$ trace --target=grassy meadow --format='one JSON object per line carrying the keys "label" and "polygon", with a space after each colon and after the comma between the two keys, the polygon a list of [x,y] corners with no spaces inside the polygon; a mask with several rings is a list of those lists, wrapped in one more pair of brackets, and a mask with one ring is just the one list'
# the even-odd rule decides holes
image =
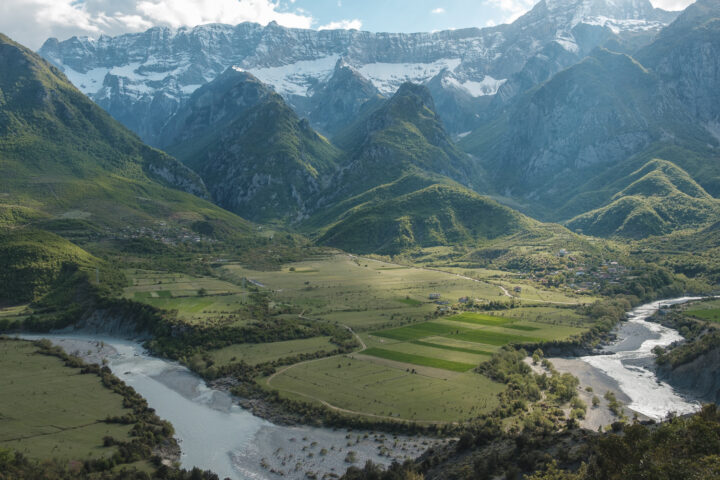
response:
{"label": "grassy meadow", "polygon": [[329,337],[314,337],[312,338],[256,344],[236,344],[210,352],[209,355],[215,363],[220,366],[242,361],[250,365],[254,365],[277,360],[288,357],[292,357],[303,354],[311,354],[322,351],[330,352],[338,347],[331,343]]}
{"label": "grassy meadow", "polygon": [[132,411],[123,408],[123,398],[104,387],[97,375],[81,375],[79,369],[68,367],[58,358],[37,353],[37,349],[30,342],[6,340],[0,340],[0,443],[0,447],[16,450],[33,459],[44,459],[55,458],[71,460],[81,460],[111,456],[115,451],[115,447],[103,447],[103,437],[111,436],[119,440],[129,440],[131,425],[107,424],[102,421],[108,416],[120,416]]}
{"label": "grassy meadow", "polygon": [[325,257],[286,265],[279,271],[260,271],[250,270],[239,265],[228,265],[221,268],[219,273],[221,277],[237,284],[244,278],[256,282],[273,291],[273,298],[280,302],[290,303],[305,309],[305,315],[343,323],[358,331],[365,331],[393,324],[421,321],[436,311],[437,305],[428,298],[431,293],[440,293],[440,300],[455,303],[460,297],[467,296],[474,298],[494,298],[501,294],[500,288],[488,283],[464,279],[448,273],[403,266],[347,255],[332,255]]}
{"label": "grassy meadow", "polygon": [[246,303],[247,291],[240,286],[210,276],[198,277],[177,273],[157,272],[144,270],[128,269],[125,274],[131,284],[124,289],[124,297],[167,310],[177,310],[180,319],[191,324],[205,324],[216,323],[223,318],[232,320],[224,323],[243,324],[248,320],[243,313],[242,306]]}
{"label": "grassy meadow", "polygon": [[686,314],[699,319],[707,321],[720,323],[720,299],[706,301],[693,303],[685,312]]}
{"label": "grassy meadow", "polygon": [[420,422],[449,422],[460,421],[490,410],[498,404],[497,394],[505,387],[478,374],[453,372],[429,367],[417,367],[414,374],[393,361],[370,361],[358,354],[358,358],[346,357],[337,357],[301,364],[273,378],[270,385],[278,389],[282,396],[308,401],[323,401],[350,412],[359,412],[367,416],[387,417]]}

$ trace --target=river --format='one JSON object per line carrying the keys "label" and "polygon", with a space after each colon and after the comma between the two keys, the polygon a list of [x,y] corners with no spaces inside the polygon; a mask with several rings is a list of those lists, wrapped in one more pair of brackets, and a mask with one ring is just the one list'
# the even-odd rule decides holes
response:
{"label": "river", "polygon": [[[362,465],[368,460],[387,465],[394,459],[417,458],[433,440],[369,432],[362,432],[302,426],[298,427],[279,426],[254,416],[233,402],[230,394],[207,387],[204,381],[180,364],[151,356],[137,342],[88,334],[49,334],[44,335],[23,335],[24,338],[47,338],[69,351],[96,363],[105,358],[113,373],[144,396],[159,416],[173,423],[182,450],[181,465],[186,468],[198,467],[216,472],[220,477],[241,480],[270,479],[302,479],[310,471],[322,478],[324,474],[342,474],[350,464],[346,460],[349,453],[354,452],[355,464]],[[635,308],[617,330],[617,341],[605,348],[602,354],[562,360],[558,368],[576,374],[594,370],[587,384],[605,387],[609,381],[616,387],[629,408],[647,417],[660,420],[670,412],[681,414],[694,412],[699,408],[699,403],[680,395],[668,384],[660,381],[655,377],[653,347],[666,346],[683,338],[674,330],[646,320],[661,307],[698,299],[694,296],[658,301]]]}
{"label": "river", "polygon": [[621,324],[617,330],[617,341],[603,349],[602,354],[580,357],[580,360],[615,381],[620,391],[626,395],[628,408],[651,419],[662,420],[670,413],[681,414],[691,413],[698,410],[700,405],[697,401],[678,394],[671,385],[658,380],[655,373],[655,356],[652,351],[657,346],[665,347],[683,338],[676,330],[646,320],[661,308],[699,299],[698,297],[682,297],[674,299],[656,301],[637,307],[628,313],[628,321]]}
{"label": "river", "polygon": [[308,472],[316,473],[318,479],[327,474],[341,475],[352,464],[345,460],[350,452],[354,452],[354,465],[363,466],[367,460],[386,465],[396,460],[418,457],[435,440],[371,432],[301,426],[295,427],[279,426],[255,416],[234,403],[228,393],[207,387],[204,381],[180,364],[151,356],[136,342],[98,335],[68,334],[22,335],[27,339],[47,338],[70,353],[77,354],[88,361],[97,362],[104,358],[112,372],[143,396],[160,417],[173,423],[182,452],[181,465],[185,468],[197,467],[211,470],[223,478],[238,480],[275,479],[303,479]]}

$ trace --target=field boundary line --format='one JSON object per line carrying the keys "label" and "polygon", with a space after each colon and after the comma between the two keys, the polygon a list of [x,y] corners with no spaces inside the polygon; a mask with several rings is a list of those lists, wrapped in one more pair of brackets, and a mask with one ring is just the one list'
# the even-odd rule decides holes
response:
{"label": "field boundary line", "polygon": [[[397,422],[406,422],[422,424],[438,425],[457,424],[457,422],[449,422],[425,420],[415,420],[389,416],[380,415],[367,412],[356,411],[342,408],[332,404],[318,397],[288,389],[281,390],[287,392],[297,395],[319,402],[326,407],[339,412],[354,415],[387,420],[391,420]],[[267,386],[272,387],[271,382],[275,377],[286,372],[291,369],[301,365],[305,365],[310,363],[342,356],[347,354],[339,354],[331,356],[308,360],[287,366],[277,371],[268,377],[265,382]],[[350,332],[361,345],[360,349],[350,354],[359,354],[366,350],[367,346],[360,336],[347,325],[339,324]],[[304,316],[305,310],[298,315],[299,318],[309,320]]]}

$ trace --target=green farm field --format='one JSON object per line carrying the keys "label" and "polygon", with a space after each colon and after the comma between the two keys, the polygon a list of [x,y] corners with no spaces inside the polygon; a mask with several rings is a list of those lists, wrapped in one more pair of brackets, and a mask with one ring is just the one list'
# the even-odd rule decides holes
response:
{"label": "green farm field", "polygon": [[129,440],[130,425],[105,424],[102,420],[108,416],[118,416],[131,412],[122,406],[122,397],[105,388],[96,375],[81,375],[78,369],[68,367],[58,358],[37,353],[37,348],[26,341],[0,340],[0,443],[0,447],[16,450],[31,458],[42,459],[54,458],[84,460],[90,458],[108,457],[115,453],[115,447],[103,447],[103,437],[111,436],[119,440]]}
{"label": "green farm field", "polygon": [[[495,404],[497,393],[504,387],[472,371],[479,364],[488,360],[497,349],[509,343],[533,343],[545,340],[562,339],[581,332],[585,329],[570,326],[528,322],[522,319],[465,312],[454,316],[362,334],[361,338],[368,348],[348,356],[304,363],[281,371],[269,383],[283,395],[325,402],[336,408],[373,416],[395,416],[408,420],[440,422],[459,421],[481,413]],[[408,391],[431,392],[418,399],[411,393],[415,407],[406,408],[406,398],[394,389],[411,381]],[[441,389],[441,396],[435,393],[439,380],[453,386],[459,377],[464,383],[449,390]],[[467,395],[475,396],[477,404],[467,404]],[[355,391],[360,384],[362,392]],[[508,327],[525,327],[520,330]]]}
{"label": "green farm field", "polygon": [[707,321],[720,323],[720,299],[713,299],[715,300],[704,301],[695,303],[689,306],[685,313],[696,318]]}
{"label": "green farm field", "polygon": [[312,337],[314,338],[255,344],[236,344],[217,350],[210,352],[210,357],[219,365],[225,365],[236,362],[243,361],[251,365],[274,361],[283,358],[290,357],[302,354],[309,354],[324,351],[329,352],[337,349],[337,346],[331,343],[329,337]]}
{"label": "green farm field", "polygon": [[497,394],[505,387],[476,373],[460,373],[428,368],[419,368],[413,373],[391,362],[369,361],[364,358],[337,357],[301,364],[272,379],[271,386],[278,389],[282,396],[308,401],[326,402],[349,413],[359,413],[368,416],[425,422],[454,422],[473,417],[490,410],[497,405]]}
{"label": "green farm field", "polygon": [[[509,343],[522,344],[564,338],[582,332],[586,326],[580,316],[565,305],[541,304],[510,309],[497,314],[464,312],[451,316],[437,317],[438,301],[453,305],[462,297],[487,301],[493,300],[510,301],[502,289],[477,277],[484,275],[497,281],[502,272],[487,270],[475,270],[471,279],[461,272],[409,267],[345,254],[331,254],[288,264],[277,270],[264,271],[250,269],[238,264],[227,263],[215,269],[214,277],[195,277],[179,274],[137,270],[125,272],[132,284],[125,289],[125,296],[161,308],[178,310],[179,318],[192,323],[219,324],[222,317],[228,326],[252,320],[243,308],[251,288],[266,292],[274,305],[290,305],[306,319],[326,320],[350,327],[360,335],[367,348],[346,356],[303,362],[281,369],[263,384],[277,390],[283,396],[325,403],[334,408],[371,417],[388,417],[428,422],[452,422],[473,417],[495,406],[497,393],[504,387],[472,371],[476,366],[489,359],[496,350]],[[220,367],[240,360],[253,365],[299,355],[336,350],[326,336],[260,344],[236,344],[206,353]],[[421,396],[408,403],[402,392],[416,392]],[[552,298],[570,303],[573,299],[556,295]],[[353,368],[338,367],[340,357]],[[364,385],[363,392],[357,392],[358,385]]]}

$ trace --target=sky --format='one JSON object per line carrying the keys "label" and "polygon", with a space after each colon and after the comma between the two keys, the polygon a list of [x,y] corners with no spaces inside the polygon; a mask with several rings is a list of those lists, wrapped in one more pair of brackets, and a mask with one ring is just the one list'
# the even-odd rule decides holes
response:
{"label": "sky", "polygon": [[[215,22],[233,24],[249,21],[265,24],[275,21],[284,26],[315,29],[338,28],[352,28],[372,31],[408,32],[431,31],[469,27],[485,27],[513,21],[532,7],[536,0],[0,0],[0,32],[33,49],[38,49],[47,38],[54,37],[63,40],[75,35],[87,35],[96,37],[102,34],[115,35],[146,30],[154,26],[181,27]],[[679,10],[688,5],[692,0],[651,0],[654,6],[671,10]]]}

